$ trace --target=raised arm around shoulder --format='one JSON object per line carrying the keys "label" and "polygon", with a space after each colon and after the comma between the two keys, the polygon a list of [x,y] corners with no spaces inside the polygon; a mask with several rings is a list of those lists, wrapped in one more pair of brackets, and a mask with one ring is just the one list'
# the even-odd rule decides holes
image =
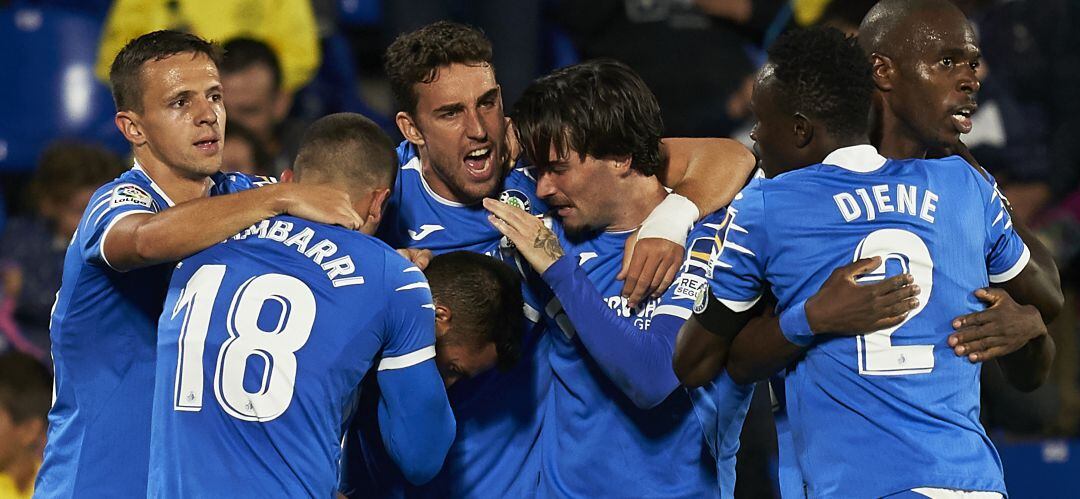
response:
{"label": "raised arm around shoulder", "polygon": [[220,242],[259,221],[280,214],[291,214],[319,222],[336,224],[355,229],[362,222],[351,206],[348,195],[342,191],[329,187],[286,183],[276,184],[232,194],[194,199],[156,213],[135,213],[117,220],[104,236],[101,253],[115,270],[125,271],[165,262],[177,261]]}
{"label": "raised arm around shoulder", "polygon": [[455,435],[456,423],[450,408],[444,386],[432,358],[423,362],[401,369],[380,369],[376,375],[382,394],[379,403],[378,417],[384,443],[388,452],[409,482],[418,485],[428,482],[439,472]]}
{"label": "raised arm around shoulder", "polygon": [[699,208],[699,219],[728,205],[745,184],[756,163],[755,156],[744,146],[735,140],[724,138],[663,138],[661,144],[661,153],[666,162],[657,175],[661,183],[690,200]]}

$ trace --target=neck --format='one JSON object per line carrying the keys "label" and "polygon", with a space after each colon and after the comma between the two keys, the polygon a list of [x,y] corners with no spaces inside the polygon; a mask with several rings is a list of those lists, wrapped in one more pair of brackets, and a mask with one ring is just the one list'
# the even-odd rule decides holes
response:
{"label": "neck", "polygon": [[637,229],[649,215],[667,196],[667,192],[656,176],[646,176],[634,173],[623,181],[612,210],[614,216],[611,223],[604,230],[609,231],[619,231]]}
{"label": "neck", "polygon": [[452,202],[465,204],[472,200],[463,200],[453,191],[452,191],[447,183],[433,166],[427,154],[425,154],[422,148],[418,148],[418,155],[421,165],[421,175],[424,181],[431,189],[437,195]]}
{"label": "neck", "polygon": [[185,173],[164,163],[150,152],[146,146],[135,150],[135,157],[139,164],[172,201],[177,204],[206,196],[209,189],[209,176],[197,176],[189,173]]}
{"label": "neck", "polygon": [[881,156],[897,159],[924,158],[926,154],[926,147],[917,137],[917,133],[900,118],[889,106],[886,102],[880,111],[880,119],[875,119],[878,125],[875,135],[878,139],[877,147]]}
{"label": "neck", "polygon": [[27,454],[20,459],[17,459],[8,466],[3,472],[10,476],[17,490],[22,493],[27,492],[33,485],[34,481],[39,465],[38,461],[31,454]]}

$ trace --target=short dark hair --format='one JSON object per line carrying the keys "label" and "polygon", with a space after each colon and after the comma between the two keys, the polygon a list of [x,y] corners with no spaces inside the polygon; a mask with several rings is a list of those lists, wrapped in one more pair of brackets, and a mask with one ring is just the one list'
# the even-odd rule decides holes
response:
{"label": "short dark hair", "polygon": [[549,153],[551,146],[564,158],[572,149],[582,158],[588,155],[598,158],[631,155],[633,168],[645,175],[653,175],[661,163],[660,142],[663,131],[663,122],[657,100],[645,83],[631,68],[620,62],[607,59],[599,59],[563,68],[536,80],[526,89],[511,113],[519,141],[526,156],[536,165],[543,168],[550,166]]}
{"label": "short dark hair", "polygon": [[272,159],[261,139],[253,132],[248,128],[236,120],[231,120],[226,122],[226,128],[225,135],[229,141],[225,144],[230,144],[238,140],[248,143],[252,154],[252,159],[255,164],[251,165],[258,174],[268,175],[272,173]]}
{"label": "short dark hair", "polygon": [[262,41],[250,38],[239,37],[231,39],[222,45],[224,56],[219,69],[223,74],[239,72],[257,65],[264,65],[271,71],[273,79],[273,87],[275,91],[280,90],[283,80],[282,69],[277,55],[272,47]]}
{"label": "short dark hair", "polygon": [[15,351],[8,351],[0,355],[0,409],[6,410],[17,425],[35,418],[46,419],[51,405],[52,383],[52,376],[47,367],[31,356]]}
{"label": "short dark hair", "polygon": [[66,201],[80,189],[94,189],[120,175],[124,169],[121,160],[109,150],[99,145],[69,140],[60,140],[52,143],[42,152],[28,190],[30,197],[35,204],[45,200],[55,200]]}
{"label": "short dark hair", "polygon": [[419,83],[429,83],[435,79],[439,68],[455,63],[470,65],[491,64],[493,55],[492,44],[481,31],[466,25],[447,21],[438,21],[397,37],[386,50],[384,66],[398,109],[411,114],[415,113],[418,100],[418,96],[414,86]]}
{"label": "short dark hair", "polygon": [[398,165],[394,144],[382,129],[368,118],[356,113],[337,113],[320,118],[310,125],[303,136],[294,165],[295,178],[299,181],[306,177],[313,177],[341,183],[344,188],[350,191],[366,187],[393,187]]}
{"label": "short dark hair", "polygon": [[129,110],[142,111],[141,67],[147,62],[161,60],[174,55],[184,53],[203,54],[210,58],[217,66],[221,63],[221,51],[217,46],[195,35],[171,30],[160,30],[142,35],[128,42],[113,60],[109,77],[114,101],[118,111]]}
{"label": "short dark hair", "polygon": [[786,103],[791,110],[805,113],[811,118],[821,121],[830,132],[842,137],[858,137],[868,132],[872,94],[875,88],[871,76],[871,66],[866,56],[853,37],[848,37],[839,30],[828,26],[787,31],[768,50],[768,58],[773,67],[773,74],[781,87]]}
{"label": "short dark hair", "polygon": [[424,271],[429,283],[434,300],[452,310],[456,324],[469,324],[463,330],[479,344],[494,342],[497,354],[497,366],[503,370],[510,369],[521,357],[523,303],[520,277],[507,265],[489,256],[467,251],[456,251],[435,256]]}

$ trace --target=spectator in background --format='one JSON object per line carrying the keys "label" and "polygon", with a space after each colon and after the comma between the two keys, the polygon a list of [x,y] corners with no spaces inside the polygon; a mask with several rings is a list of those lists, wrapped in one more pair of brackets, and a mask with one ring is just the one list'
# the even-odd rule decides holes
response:
{"label": "spectator in background", "polygon": [[8,352],[0,355],[0,497],[7,499],[30,498],[33,494],[34,479],[40,466],[42,453],[46,439],[47,417],[50,406],[52,378],[47,368],[32,357],[18,352]]}
{"label": "spectator in background", "polygon": [[571,34],[583,58],[612,57],[631,66],[654,92],[660,104],[668,136],[727,136],[740,124],[748,109],[747,105],[752,81],[749,77],[757,67],[750,54],[758,49],[774,22],[785,23],[787,19],[776,14],[786,2],[777,0],[559,0],[553,12]]}
{"label": "spectator in background", "polygon": [[108,81],[109,66],[122,47],[130,40],[142,34],[161,29],[173,29],[190,32],[206,39],[222,41],[240,37],[247,37],[263,41],[272,48],[281,62],[281,88],[290,95],[306,84],[318,70],[321,59],[316,22],[310,0],[263,0],[259,1],[239,0],[115,0],[108,16],[99,49],[96,73],[102,81]]}
{"label": "spectator in background", "polygon": [[51,309],[60,286],[65,252],[93,192],[101,185],[119,175],[123,170],[121,162],[109,151],[99,146],[72,142],[60,142],[52,145],[43,153],[27,193],[31,217],[12,217],[0,238],[0,289],[0,332],[11,347],[47,362],[49,348],[49,325]]}
{"label": "spectator in background", "polygon": [[264,42],[248,38],[235,38],[223,44],[225,56],[220,68],[226,108],[229,114],[230,121],[241,124],[253,133],[272,160],[263,166],[277,173],[291,166],[304,129],[303,124],[285,121],[292,103],[292,95],[283,88],[283,72],[273,49]]}
{"label": "spectator in background", "polygon": [[227,124],[225,135],[228,139],[223,150],[222,171],[227,172],[240,172],[253,175],[272,176],[277,172],[272,172],[272,162],[264,147],[262,142],[251,130],[235,121],[230,120]]}

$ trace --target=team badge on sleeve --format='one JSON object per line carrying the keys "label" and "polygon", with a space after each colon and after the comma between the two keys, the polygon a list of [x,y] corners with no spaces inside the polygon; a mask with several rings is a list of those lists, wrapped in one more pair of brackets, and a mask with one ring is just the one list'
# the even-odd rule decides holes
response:
{"label": "team badge on sleeve", "polygon": [[135,184],[123,184],[114,188],[110,201],[110,206],[114,207],[126,205],[134,205],[152,208],[154,201],[150,194]]}
{"label": "team badge on sleeve", "polygon": [[693,308],[693,312],[696,314],[702,314],[706,309],[708,304],[710,291],[709,286],[706,285],[697,290]]}

